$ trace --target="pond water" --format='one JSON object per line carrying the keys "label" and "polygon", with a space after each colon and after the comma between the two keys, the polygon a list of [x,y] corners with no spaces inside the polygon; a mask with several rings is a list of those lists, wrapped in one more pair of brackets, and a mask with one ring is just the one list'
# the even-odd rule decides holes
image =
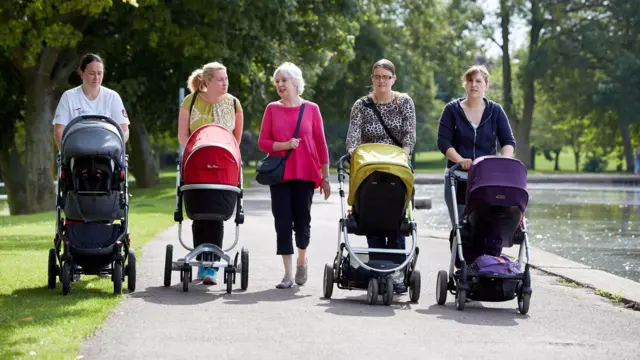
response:
{"label": "pond water", "polygon": [[[531,246],[556,254],[580,263],[636,281],[640,283],[640,189],[631,187],[598,186],[569,184],[529,184],[530,198],[526,213],[529,229]],[[428,196],[432,198],[432,209],[423,211],[420,216],[421,226],[439,230],[449,230],[447,210],[444,200],[443,185],[417,185],[416,196]]]}

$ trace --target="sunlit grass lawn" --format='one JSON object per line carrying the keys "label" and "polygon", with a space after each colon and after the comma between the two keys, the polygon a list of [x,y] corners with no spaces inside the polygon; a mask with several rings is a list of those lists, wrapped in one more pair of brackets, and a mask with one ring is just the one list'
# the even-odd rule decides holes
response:
{"label": "sunlit grass lawn", "polygon": [[[55,226],[55,212],[21,216],[0,216],[0,359],[29,357],[53,359],[73,359],[77,356],[82,339],[93,333],[124,297],[113,295],[113,284],[109,278],[102,279],[95,276],[84,276],[80,282],[72,283],[71,294],[63,297],[59,280],[55,290],[47,289],[47,267],[48,251],[53,245]],[[135,250],[139,261],[144,261],[144,254],[140,251],[143,245],[174,223],[173,216],[175,205],[175,171],[163,171],[161,175],[161,186],[153,189],[138,189],[131,183],[130,217],[129,221],[132,246]],[[249,173],[244,181],[250,181],[253,177]],[[122,291],[127,291],[125,279]]]}

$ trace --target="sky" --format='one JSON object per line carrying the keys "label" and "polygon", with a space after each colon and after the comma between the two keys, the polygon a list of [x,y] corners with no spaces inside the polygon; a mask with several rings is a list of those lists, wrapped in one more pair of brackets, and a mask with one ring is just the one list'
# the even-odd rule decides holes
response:
{"label": "sky", "polygon": [[[511,52],[525,43],[527,39],[527,32],[528,28],[525,27],[521,19],[512,19],[510,39],[510,48]],[[499,9],[499,0],[477,0],[477,3],[484,9],[488,16],[492,16],[491,21],[497,21],[497,19],[494,15]],[[502,55],[500,48],[490,39],[486,39],[484,43],[487,50],[487,55],[491,57],[497,57]],[[494,39],[500,42],[502,35],[499,26],[494,33]]]}

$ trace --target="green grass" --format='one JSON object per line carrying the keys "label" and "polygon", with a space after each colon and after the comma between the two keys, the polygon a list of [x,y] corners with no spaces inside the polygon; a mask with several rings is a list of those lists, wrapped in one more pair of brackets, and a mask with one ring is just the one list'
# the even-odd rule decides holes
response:
{"label": "green grass", "polygon": [[[559,159],[559,171],[554,171],[554,160],[548,161],[543,154],[536,154],[535,165],[536,169],[528,171],[531,174],[572,173],[577,173],[575,169],[575,161],[573,151],[566,146],[561,153]],[[442,173],[446,164],[445,156],[438,151],[416,153],[415,173]],[[616,173],[616,166],[617,162],[615,158],[611,157],[608,162],[608,166],[605,172],[612,173]],[[581,157],[580,172],[585,161],[584,156]]]}
{"label": "green grass", "polygon": [[[93,333],[111,313],[122,297],[113,295],[113,285],[109,278],[103,279],[93,276],[85,276],[81,282],[72,284],[71,294],[63,297],[59,281],[55,290],[47,289],[47,266],[48,250],[53,244],[55,221],[55,212],[21,216],[0,216],[0,359],[29,357],[35,353],[36,358],[73,359],[77,356],[82,339]],[[153,189],[137,189],[133,183],[129,191],[134,195],[130,201],[131,207],[129,220],[132,246],[136,251],[137,257],[143,261],[142,246],[172,224],[175,204],[175,171],[162,171],[161,176],[161,186]]]}

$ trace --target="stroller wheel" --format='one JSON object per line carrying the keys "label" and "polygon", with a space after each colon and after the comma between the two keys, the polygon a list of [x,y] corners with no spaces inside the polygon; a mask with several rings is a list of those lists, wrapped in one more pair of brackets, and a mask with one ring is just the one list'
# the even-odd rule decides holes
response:
{"label": "stroller wheel", "polygon": [[65,295],[69,294],[71,285],[71,276],[72,278],[71,264],[67,262],[63,264],[61,277],[62,285],[62,291],[63,295]]}
{"label": "stroller wheel", "polygon": [[227,294],[231,294],[232,291],[233,281],[234,272],[225,272],[226,282],[226,290]]}
{"label": "stroller wheel", "polygon": [[447,272],[443,270],[440,270],[437,277],[436,294],[437,305],[444,305],[446,302],[448,287],[448,279]]}
{"label": "stroller wheel", "polygon": [[128,260],[128,264],[126,265],[127,287],[130,292],[134,292],[136,285],[136,258],[135,254],[133,250],[129,250]]}
{"label": "stroller wheel", "polygon": [[464,308],[466,303],[466,290],[459,289],[457,292],[455,299],[456,308],[461,311],[465,309]]}
{"label": "stroller wheel", "polygon": [[323,281],[323,294],[325,298],[330,299],[332,295],[333,289],[334,280],[333,277],[333,267],[329,264],[325,264],[324,274]]}
{"label": "stroller wheel", "polygon": [[48,289],[56,289],[57,277],[59,275],[59,271],[57,263],[57,259],[55,249],[51,248],[49,251],[48,266]]}
{"label": "stroller wheel", "polygon": [[529,309],[531,294],[532,293],[519,293],[517,298],[518,302],[518,309],[520,313],[524,315],[528,313]]}
{"label": "stroller wheel", "polygon": [[187,268],[185,268],[182,270],[181,271],[181,276],[183,287],[183,292],[188,292],[188,290],[191,274],[191,269],[190,266],[187,270]]}
{"label": "stroller wheel", "polygon": [[379,284],[377,279],[372,277],[369,281],[367,291],[367,300],[370,305],[375,305],[377,301]]}
{"label": "stroller wheel", "polygon": [[409,280],[409,293],[410,301],[416,303],[419,301],[421,288],[421,275],[419,269],[414,269],[411,273]]}
{"label": "stroller wheel", "polygon": [[122,294],[122,265],[118,260],[114,265],[112,276],[114,289],[114,294],[118,295]]}
{"label": "stroller wheel", "polygon": [[166,247],[165,265],[164,276],[164,286],[168,288],[171,284],[172,266],[172,259],[173,247],[170,243]]}
{"label": "stroller wheel", "polygon": [[388,306],[393,302],[394,286],[393,281],[389,275],[384,283],[385,287],[385,291],[382,295],[384,305]]}
{"label": "stroller wheel", "polygon": [[241,252],[241,289],[245,291],[248,287],[249,279],[249,250],[242,247]]}

